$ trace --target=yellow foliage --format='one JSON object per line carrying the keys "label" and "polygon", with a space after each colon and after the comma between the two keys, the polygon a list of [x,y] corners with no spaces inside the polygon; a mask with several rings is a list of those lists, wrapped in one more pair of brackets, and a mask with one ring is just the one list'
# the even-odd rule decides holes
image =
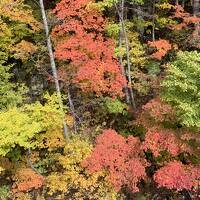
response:
{"label": "yellow foliage", "polygon": [[24,4],[24,0],[1,0],[0,3],[0,15],[8,18],[12,21],[17,21],[21,22],[30,26],[34,32],[40,30],[41,26],[41,25],[38,21],[33,18],[32,12],[28,6]]}
{"label": "yellow foliage", "polygon": [[70,128],[72,128],[74,123],[74,120],[73,116],[70,115],[66,115],[65,118],[65,120],[67,124]]}
{"label": "yellow foliage", "polygon": [[9,29],[7,24],[5,23],[4,22],[1,18],[0,16],[0,37],[4,38],[5,37],[11,37],[12,34],[10,29]]}
{"label": "yellow foliage", "polygon": [[66,142],[66,138],[65,140],[62,129],[58,129],[52,130],[54,129],[50,130],[52,129],[49,130],[45,133],[40,135],[38,139],[39,140],[38,143],[38,147],[41,148],[48,148],[49,151],[51,151],[58,148],[64,147],[64,146]]}
{"label": "yellow foliage", "polygon": [[175,6],[169,3],[165,2],[160,4],[157,3],[156,6],[157,7],[161,9],[170,9],[175,8]]}
{"label": "yellow foliage", "polygon": [[139,40],[139,34],[137,32],[133,32],[133,31],[128,33],[129,38],[130,52],[130,56],[131,62],[133,66],[144,66],[147,58],[145,56],[145,52],[144,48]]}
{"label": "yellow foliage", "polygon": [[43,194],[42,195],[38,194],[36,198],[36,200],[46,200]]}
{"label": "yellow foliage", "polygon": [[16,193],[13,197],[14,200],[32,200],[31,196],[27,193],[19,192],[20,193]]}
{"label": "yellow foliage", "polygon": [[[44,137],[48,138],[47,145],[57,147],[55,146],[63,145],[63,137],[61,136],[62,122],[62,112],[59,106],[57,97],[55,94],[51,96],[47,94],[44,98],[48,101],[43,106],[40,102],[36,102],[32,104],[27,104],[22,107],[17,108],[17,107],[12,108],[8,110],[0,112],[0,155],[5,156],[9,152],[13,150],[17,145],[26,149],[29,148],[35,148],[39,142],[34,139]],[[47,131],[46,136],[41,134]],[[53,130],[60,130],[57,132],[51,130]],[[52,141],[49,140],[52,139]]]}
{"label": "yellow foliage", "polygon": [[19,146],[26,148],[34,147],[35,143],[36,142],[31,140],[34,138],[35,134],[39,133],[42,129],[41,125],[35,121],[25,112],[21,109],[17,108],[12,108],[7,111],[3,112],[0,112],[0,155],[4,156],[14,148],[14,147]]}
{"label": "yellow foliage", "polygon": [[[108,199],[109,200],[117,200],[117,195],[114,190],[109,184],[107,180],[107,176],[105,172],[94,173],[93,175],[87,173],[87,171],[81,166],[81,162],[90,154],[92,150],[92,146],[87,142],[83,140],[79,137],[75,137],[68,143],[67,143],[64,149],[64,155],[58,154],[55,155],[59,165],[63,168],[58,171],[60,172],[54,172],[49,175],[46,180],[47,182],[47,187],[49,190],[49,194],[52,195],[61,192],[66,195],[68,200],[80,199],[80,200],[86,198],[91,199],[104,200]],[[62,199],[62,196],[59,197]]]}
{"label": "yellow foliage", "polygon": [[29,57],[32,54],[36,52],[37,48],[36,46],[31,43],[24,40],[22,40],[22,41],[15,45],[11,48],[11,53],[12,51],[15,55],[16,60],[17,59],[21,59],[22,61],[26,61]]}

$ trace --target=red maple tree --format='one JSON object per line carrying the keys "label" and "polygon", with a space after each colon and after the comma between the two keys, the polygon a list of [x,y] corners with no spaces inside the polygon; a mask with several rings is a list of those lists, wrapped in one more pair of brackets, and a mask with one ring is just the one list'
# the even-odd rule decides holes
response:
{"label": "red maple tree", "polygon": [[67,61],[69,66],[75,67],[76,72],[73,79],[73,82],[78,84],[83,91],[88,92],[92,91],[99,95],[104,93],[112,95],[112,96],[123,95],[122,90],[126,83],[126,82],[121,73],[117,60],[113,57],[114,51],[114,44],[113,40],[104,37],[104,31],[106,20],[102,17],[102,13],[96,8],[91,5],[93,1],[89,0],[62,0],[53,11],[62,22],[62,24],[58,25],[54,28],[52,33],[55,43],[55,55],[58,60]]}
{"label": "red maple tree", "polygon": [[185,189],[189,190],[196,189],[199,184],[200,174],[200,168],[189,165],[185,165],[183,164],[179,161],[171,161],[157,171],[154,176],[154,179],[157,183],[159,187],[165,187],[169,189],[175,189],[179,191]]}
{"label": "red maple tree", "polygon": [[163,152],[165,151],[167,152],[171,155],[173,156],[177,156],[182,152],[190,152],[190,149],[183,143],[181,141],[176,135],[174,131],[169,129],[159,128],[155,127],[148,130],[145,136],[145,140],[143,143],[143,148],[145,151],[150,150],[152,150],[151,151],[155,157],[160,156],[162,151]]}
{"label": "red maple tree", "polygon": [[102,134],[98,136],[96,140],[96,144],[95,148],[92,153],[82,164],[85,167],[92,173],[103,170],[108,170],[109,174],[110,181],[113,185],[117,192],[125,185],[133,193],[139,190],[137,185],[141,179],[145,179],[146,175],[145,168],[148,165],[145,159],[141,155],[142,151],[141,150],[141,145],[139,139],[135,137],[131,136],[125,138],[117,133],[116,131],[110,129],[108,130],[104,130]]}

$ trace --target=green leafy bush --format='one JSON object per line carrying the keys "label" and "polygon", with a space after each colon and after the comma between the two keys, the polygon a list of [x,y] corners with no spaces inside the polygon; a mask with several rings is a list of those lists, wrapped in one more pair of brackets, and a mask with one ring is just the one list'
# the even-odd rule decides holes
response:
{"label": "green leafy bush", "polygon": [[13,65],[9,65],[5,66],[5,61],[2,59],[1,61],[1,55],[0,57],[0,98],[0,109],[6,109],[9,107],[15,106],[16,105],[22,103],[23,98],[22,97],[25,92],[25,88],[16,84],[12,83],[9,81],[12,76],[12,74],[8,72],[12,66]]}
{"label": "green leafy bush", "polygon": [[171,103],[177,110],[177,116],[183,126],[189,127],[200,128],[200,78],[199,80],[200,74],[200,55],[197,51],[187,52],[188,51],[182,52],[178,52],[176,60],[170,63],[169,63],[167,72],[168,72],[167,76],[162,83],[163,90],[162,94],[162,98],[167,102]]}
{"label": "green leafy bush", "polygon": [[107,109],[109,113],[116,114],[123,114],[127,113],[128,106],[124,103],[123,103],[118,99],[105,98],[105,104]]}

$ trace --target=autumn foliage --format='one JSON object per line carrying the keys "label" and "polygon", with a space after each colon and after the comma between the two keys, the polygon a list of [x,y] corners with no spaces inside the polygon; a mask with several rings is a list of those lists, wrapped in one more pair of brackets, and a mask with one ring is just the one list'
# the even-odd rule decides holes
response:
{"label": "autumn foliage", "polygon": [[[48,200],[52,199],[61,200],[137,200],[188,199],[187,195],[194,199],[199,199],[200,173],[200,85],[199,81],[200,73],[200,54],[197,49],[200,48],[200,32],[199,1],[175,1],[165,0],[161,1],[137,0],[45,0],[41,1],[21,0],[0,0],[0,200]],[[47,21],[45,21],[44,13],[46,13]],[[48,26],[49,31],[41,23]]]}
{"label": "autumn foliage", "polygon": [[147,166],[147,162],[140,156],[141,151],[140,150],[140,143],[139,139],[134,137],[130,136],[126,139],[113,130],[104,130],[102,134],[98,136],[96,140],[96,144],[95,148],[90,156],[81,164],[85,167],[92,173],[103,170],[107,170],[109,173],[109,180],[113,185],[117,192],[124,186],[127,186],[130,191],[135,192],[139,191],[138,184],[139,182],[146,177],[145,167]]}
{"label": "autumn foliage", "polygon": [[34,189],[37,189],[43,186],[44,182],[44,177],[38,174],[30,168],[22,168],[18,170],[13,178],[15,182],[13,185],[12,191],[13,193],[22,192],[27,192]]}
{"label": "autumn foliage", "polygon": [[160,60],[168,53],[168,51],[172,49],[172,46],[169,41],[162,39],[158,39],[160,40],[152,41],[153,42],[149,41],[148,43],[149,47],[155,48],[156,50],[157,51],[150,56],[155,59]]}
{"label": "autumn foliage", "polygon": [[119,66],[116,59],[113,57],[114,49],[114,43],[112,39],[108,39],[104,37],[105,20],[102,16],[101,12],[96,8],[92,6],[92,1],[88,0],[78,1],[80,0],[70,1],[64,0],[57,4],[57,5],[53,12],[55,13],[58,19],[63,21],[62,25],[57,25],[54,29],[52,35],[56,44],[55,51],[55,55],[58,60],[69,62],[77,71],[74,77],[74,82],[80,85],[81,89],[86,92],[93,91],[97,94],[106,93],[110,94],[113,96],[122,95],[122,90],[126,83],[125,80],[121,74]]}
{"label": "autumn foliage", "polygon": [[171,28],[175,30],[181,30],[192,24],[195,24],[200,22],[200,18],[196,16],[194,16],[184,10],[184,9],[181,5],[177,5],[175,8],[175,12],[174,13],[171,17],[171,18],[176,19],[182,20],[181,21],[181,22],[177,24],[173,25],[171,25]]}
{"label": "autumn foliage", "polygon": [[184,189],[189,190],[196,190],[199,184],[200,172],[200,168],[189,165],[185,165],[178,161],[171,161],[163,167],[156,172],[154,176],[154,180],[157,182],[159,187],[165,187],[169,189],[175,189],[179,191]]}
{"label": "autumn foliage", "polygon": [[180,140],[176,137],[175,132],[174,132],[171,130],[165,129],[153,128],[148,130],[145,136],[145,140],[143,144],[143,148],[145,151],[150,150],[152,150],[151,151],[155,157],[160,156],[162,152],[167,152],[173,156],[177,156],[179,154],[183,151],[189,151],[189,149],[187,149],[185,145],[182,144]]}
{"label": "autumn foliage", "polygon": [[164,102],[158,97],[156,97],[148,102],[147,104],[143,105],[143,111],[156,121],[161,122],[165,121],[169,121],[174,120],[175,111],[172,107],[172,106]]}

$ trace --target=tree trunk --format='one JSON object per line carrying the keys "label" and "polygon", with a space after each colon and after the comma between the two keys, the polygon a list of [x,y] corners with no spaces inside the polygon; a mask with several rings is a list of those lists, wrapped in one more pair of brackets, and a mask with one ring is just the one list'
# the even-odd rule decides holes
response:
{"label": "tree trunk", "polygon": [[193,0],[193,15],[195,16],[199,16],[200,4],[200,0]]}
{"label": "tree trunk", "polygon": [[[125,39],[126,56],[127,58],[127,72],[129,88],[130,96],[130,101],[134,109],[136,109],[136,107],[134,95],[133,90],[131,86],[132,81],[131,76],[131,68],[130,55],[129,42],[124,21],[124,12],[123,14],[121,13],[120,12],[117,5],[116,6],[116,2],[115,5],[119,18],[122,30],[123,30],[123,35]],[[124,0],[122,0],[121,4],[124,5]]]}
{"label": "tree trunk", "polygon": [[153,17],[152,22],[152,40],[154,43],[155,39],[155,0],[153,0],[153,4],[152,13]]}
{"label": "tree trunk", "polygon": [[52,45],[49,33],[49,29],[46,14],[45,12],[43,0],[40,0],[40,7],[43,21],[44,27],[46,34],[47,45],[50,59],[50,62],[54,79],[55,83],[56,90],[59,102],[60,109],[62,110],[63,116],[63,120],[64,136],[67,138],[69,138],[69,130],[66,123],[64,119],[65,114],[64,111],[62,98],[59,83],[58,78],[57,71],[55,63],[55,59],[54,58]]}
{"label": "tree trunk", "polygon": [[[143,23],[144,21],[144,19],[142,14],[142,10],[140,5],[138,5],[137,10],[137,14],[138,20],[142,21]],[[141,38],[143,38],[144,34],[144,26],[143,28],[140,24],[139,28],[138,26],[137,29],[140,34]]]}
{"label": "tree trunk", "polygon": [[[120,19],[120,26],[119,41],[119,48],[122,48],[123,34],[122,23]],[[119,61],[123,77],[126,79],[126,75],[125,68],[124,68],[122,55],[119,56]],[[129,104],[130,104],[130,99],[128,91],[128,89],[126,86],[124,90],[125,90],[126,103]],[[124,9],[124,5],[123,3],[125,2],[121,1],[120,4],[121,4],[121,8],[120,10],[122,18],[123,18]]]}
{"label": "tree trunk", "polygon": [[[193,0],[193,15],[197,17],[200,17],[200,0]],[[200,36],[200,24],[198,23],[195,24],[195,29],[194,33],[195,37],[199,38]]]}

